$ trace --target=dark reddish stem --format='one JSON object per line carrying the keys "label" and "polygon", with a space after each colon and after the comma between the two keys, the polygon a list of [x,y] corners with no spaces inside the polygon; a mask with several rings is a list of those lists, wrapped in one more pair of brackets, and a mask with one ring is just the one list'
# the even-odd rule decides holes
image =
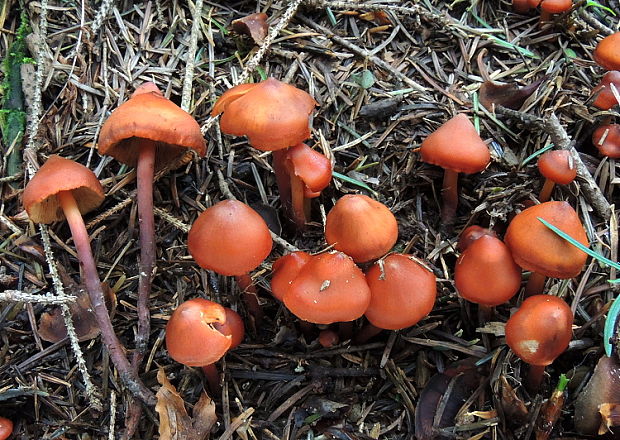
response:
{"label": "dark reddish stem", "polygon": [[354,343],[359,345],[360,344],[365,344],[368,340],[381,333],[384,330],[368,322],[367,324],[363,326],[361,330],[357,333],[354,339]]}
{"label": "dark reddish stem", "polygon": [[104,295],[91,249],[89,237],[79,209],[71,191],[62,191],[57,195],[72,233],[79,260],[83,270],[84,278],[96,319],[101,331],[102,339],[113,363],[118,371],[123,382],[133,395],[149,405],[155,405],[156,401],[153,394],[140,380],[135,372],[131,367],[125,355],[124,350],[114,331],[107,308],[105,304]]}
{"label": "dark reddish stem", "polygon": [[530,297],[528,296],[543,294],[545,282],[546,282],[546,276],[535,272],[531,272],[527,283],[525,289],[525,297]]}
{"label": "dark reddish stem", "polygon": [[202,367],[204,373],[207,380],[208,386],[213,396],[220,393],[220,378],[218,370],[216,364],[210,364]]}
{"label": "dark reddish stem", "polygon": [[243,293],[244,300],[247,308],[251,316],[254,317],[256,329],[260,326],[263,316],[263,311],[258,298],[258,293],[256,287],[249,274],[245,274],[234,277],[240,289]]}
{"label": "dark reddish stem", "polygon": [[549,179],[545,179],[545,182],[539,196],[539,200],[541,203],[546,202],[550,199],[552,192],[554,188],[555,184],[552,180]]}
{"label": "dark reddish stem", "polygon": [[442,197],[443,202],[442,206],[441,217],[442,224],[447,225],[453,224],[458,204],[458,172],[447,169],[445,169],[443,182]]}
{"label": "dark reddish stem", "polygon": [[288,149],[283,149],[272,152],[272,165],[275,175],[282,206],[288,213],[292,208],[292,201],[290,177],[286,165],[287,155]]}
{"label": "dark reddish stem", "polygon": [[534,365],[530,365],[529,371],[526,380],[526,386],[527,390],[531,393],[537,393],[539,389],[542,382],[544,376],[545,366]]}

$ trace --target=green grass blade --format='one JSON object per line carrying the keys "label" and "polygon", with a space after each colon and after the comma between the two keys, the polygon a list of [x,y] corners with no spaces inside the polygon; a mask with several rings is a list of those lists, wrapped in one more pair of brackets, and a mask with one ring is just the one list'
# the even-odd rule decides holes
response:
{"label": "green grass blade", "polygon": [[610,341],[613,337],[620,312],[620,296],[618,296],[613,302],[609,310],[606,321],[605,320],[603,339],[604,348],[607,356],[612,357],[613,347]]}
{"label": "green grass blade", "polygon": [[552,148],[553,148],[554,144],[550,144],[541,149],[536,151],[526,158],[525,158],[521,164],[522,167],[538,156]]}
{"label": "green grass blade", "polygon": [[350,177],[334,171],[332,173],[333,177],[337,178],[340,180],[347,182],[365,189],[374,194],[376,194],[376,192],[365,183],[356,179]]}

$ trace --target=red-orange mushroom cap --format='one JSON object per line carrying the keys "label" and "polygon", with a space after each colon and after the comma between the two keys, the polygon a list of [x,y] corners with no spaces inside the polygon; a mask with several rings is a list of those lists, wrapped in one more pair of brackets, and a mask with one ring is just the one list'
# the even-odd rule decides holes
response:
{"label": "red-orange mushroom cap", "polygon": [[337,201],[326,217],[325,230],[326,241],[336,249],[350,256],[356,262],[365,262],[373,260],[382,256],[389,252],[396,242],[398,237],[398,225],[396,219],[387,206],[364,195],[345,195]]}
{"label": "red-orange mushroom cap", "polygon": [[456,172],[469,174],[479,172],[485,169],[490,160],[490,153],[488,148],[477,132],[474,126],[465,114],[458,114],[442,125],[422,142],[420,150],[421,156],[424,161]]}
{"label": "red-orange mushroom cap", "polygon": [[243,320],[239,314],[233,310],[227,307],[224,307],[225,313],[225,320],[223,323],[217,322],[213,324],[214,328],[224,335],[226,336],[230,336],[231,340],[230,349],[233,349],[240,345],[244,338],[245,334],[245,328]]}
{"label": "red-orange mushroom cap", "polygon": [[268,79],[256,84],[243,84],[232,88],[227,91],[219,98],[210,115],[215,116],[223,112],[220,122],[221,130],[226,134],[238,136],[247,136],[251,145],[258,149],[266,151],[283,149],[302,142],[310,137],[309,117],[317,103],[308,93],[295,87],[272,78]]}
{"label": "red-orange mushroom cap", "polygon": [[203,366],[215,363],[230,349],[233,337],[225,335],[216,329],[215,324],[224,324],[227,318],[225,308],[217,303],[201,298],[196,298],[187,301],[180,305],[173,313],[166,326],[166,346],[171,357],[176,361],[188,366]]}
{"label": "red-orange mushroom cap", "polygon": [[565,12],[571,9],[573,5],[573,0],[543,0],[540,4],[541,10],[546,12],[550,14],[557,14]]}
{"label": "red-orange mushroom cap", "polygon": [[560,298],[549,295],[535,295],[526,299],[518,310],[508,321],[505,328],[506,341],[508,345],[519,358],[531,365],[542,366],[550,365],[567,348],[572,336],[573,313],[567,303]]}
{"label": "red-orange mushroom cap", "polygon": [[411,255],[399,254],[391,254],[373,265],[366,273],[366,280],[371,292],[371,300],[365,315],[371,324],[379,328],[389,330],[398,330],[414,325],[430,313],[434,305],[436,297],[436,278],[434,274],[422,265]]}
{"label": "red-orange mushroom cap", "polygon": [[496,233],[492,230],[485,228],[483,228],[477,225],[472,225],[463,230],[459,238],[458,242],[457,247],[459,251],[463,252],[474,242],[483,236],[489,236],[496,237]]}
{"label": "red-orange mushroom cap", "polygon": [[593,53],[594,61],[607,70],[620,70],[620,31],[606,37],[599,42]]}
{"label": "red-orange mushroom cap", "polygon": [[304,197],[309,198],[318,197],[323,189],[329,185],[332,177],[332,168],[331,163],[326,156],[312,149],[305,144],[301,143],[289,148],[287,154],[287,165],[289,173],[293,174],[299,178],[304,184]]}
{"label": "red-orange mushroom cap", "polygon": [[620,158],[620,124],[611,124],[609,125],[603,125],[598,127],[594,132],[592,136],[592,141],[602,155],[615,159]]}
{"label": "red-orange mushroom cap", "polygon": [[13,422],[9,419],[4,417],[0,417],[0,440],[5,440],[12,434],[13,430]]}
{"label": "red-orange mushroom cap", "polygon": [[618,101],[614,95],[611,87],[612,83],[620,94],[620,71],[615,70],[606,73],[602,78],[599,84],[594,88],[592,92],[596,97],[593,103],[594,106],[602,110],[608,110],[618,104]]}
{"label": "red-orange mushroom cap", "polygon": [[188,250],[198,264],[204,268],[228,276],[245,274],[257,267],[270,253],[272,246],[272,239],[266,223],[258,213],[244,203],[234,200],[225,200],[205,210],[194,222],[188,236]]}
{"label": "red-orange mushroom cap", "polygon": [[78,163],[52,154],[26,186],[23,195],[23,204],[32,222],[46,224],[66,219],[56,194],[62,191],[71,191],[81,213],[84,214],[98,207],[104,201],[104,191],[95,174],[88,168]]}
{"label": "red-orange mushroom cap", "polygon": [[331,252],[311,257],[309,262],[304,265],[285,293],[283,299],[285,306],[300,319],[317,324],[330,324],[336,322],[345,322],[354,320],[362,316],[369,305],[371,294],[364,275],[350,257],[340,252]]}
{"label": "red-orange mushroom cap", "polygon": [[455,284],[460,296],[471,302],[487,306],[496,306],[509,300],[518,292],[521,282],[521,269],[514,261],[508,247],[496,237],[488,235],[483,235],[473,242],[461,255],[457,261],[454,273]]}
{"label": "red-orange mushroom cap", "polygon": [[117,160],[130,166],[136,166],[138,160],[140,145],[142,139],[153,141],[155,146],[155,167],[159,168],[175,159],[189,149],[193,150],[200,156],[204,156],[206,152],[206,144],[199,125],[191,115],[163,96],[156,86],[152,83],[145,83],[136,90],[130,99],[118,107],[110,116],[102,126],[99,138],[98,149],[100,154],[113,156]]}
{"label": "red-orange mushroom cap", "polygon": [[557,235],[538,220],[539,216],[587,247],[589,243],[582,224],[576,212],[566,201],[552,201],[530,207],[516,215],[508,227],[504,240],[509,248],[516,263],[523,268],[550,277],[565,279],[576,277],[581,271],[587,258],[586,254]]}
{"label": "red-orange mushroom cap", "polygon": [[566,150],[554,150],[543,153],[539,158],[538,165],[540,173],[546,178],[556,183],[565,185],[571,183],[575,178],[577,173],[570,152]]}
{"label": "red-orange mushroom cap", "polygon": [[274,297],[282,302],[284,295],[303,266],[310,261],[311,255],[302,251],[297,251],[278,258],[273,264],[272,269],[271,290]]}

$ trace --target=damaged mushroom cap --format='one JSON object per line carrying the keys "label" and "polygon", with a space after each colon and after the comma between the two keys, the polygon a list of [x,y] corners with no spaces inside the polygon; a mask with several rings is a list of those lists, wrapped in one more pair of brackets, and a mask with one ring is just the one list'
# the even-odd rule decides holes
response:
{"label": "damaged mushroom cap", "polygon": [[430,313],[434,305],[436,297],[436,277],[432,272],[422,265],[411,255],[399,254],[391,254],[373,265],[366,273],[366,280],[371,292],[371,300],[365,315],[371,324],[381,329],[392,330],[402,329],[416,324]]}
{"label": "damaged mushroom cap", "polygon": [[233,310],[227,307],[224,307],[225,311],[225,320],[223,323],[217,322],[213,325],[219,332],[226,336],[231,336],[231,342],[230,349],[233,349],[240,345],[244,338],[245,334],[245,328],[243,320],[239,314]]}
{"label": "damaged mushroom cap", "polygon": [[215,324],[225,324],[227,317],[225,308],[217,303],[200,298],[196,298],[187,301],[180,305],[173,313],[166,326],[166,346],[170,356],[176,361],[188,366],[203,366],[212,364],[218,361],[231,348],[232,337],[225,335],[216,329]]}
{"label": "damaged mushroom cap", "polygon": [[104,201],[104,191],[95,174],[88,168],[74,161],[66,159],[56,155],[51,155],[27,185],[23,193],[23,204],[32,222],[46,224],[66,219],[56,194],[62,191],[71,191],[82,214],[89,212],[98,207]]}
{"label": "damaged mushroom cap", "polygon": [[596,48],[593,53],[593,57],[594,61],[607,70],[620,70],[620,31],[606,37],[598,43]]}
{"label": "damaged mushroom cap", "polygon": [[508,345],[517,356],[530,365],[543,366],[549,365],[567,348],[572,336],[572,330],[573,314],[568,304],[559,297],[548,295],[534,295],[526,299],[516,313],[510,317],[505,328],[506,341]]}
{"label": "damaged mushroom cap", "polygon": [[99,154],[112,156],[117,160],[130,166],[136,166],[142,139],[146,139],[154,142],[156,162],[155,167],[160,168],[180,156],[189,149],[193,150],[200,156],[204,156],[206,152],[206,144],[197,121],[188,113],[163,96],[157,87],[152,83],[145,83],[136,90],[130,99],[118,107],[110,116],[102,126],[98,144]]}
{"label": "damaged mushroom cap", "polygon": [[310,261],[311,255],[302,251],[296,251],[281,257],[276,260],[272,267],[271,290],[274,297],[282,302],[285,293],[288,289],[296,277],[303,266]]}
{"label": "damaged mushroom cap", "polygon": [[544,225],[538,218],[542,218],[587,247],[589,243],[583,226],[576,212],[566,201],[551,201],[530,207],[516,215],[508,227],[504,240],[509,248],[516,263],[524,269],[550,277],[566,279],[575,277],[580,273],[587,259],[586,254],[560,237]]}
{"label": "damaged mushroom cap", "polygon": [[304,197],[309,198],[318,197],[323,189],[328,186],[332,178],[332,168],[331,163],[326,156],[312,149],[305,144],[301,143],[290,147],[287,153],[287,165],[290,173],[298,177],[304,184]]}
{"label": "damaged mushroom cap", "polygon": [[310,137],[309,117],[317,103],[307,92],[272,78],[256,84],[245,84],[234,87],[223,94],[216,103],[211,115],[215,116],[223,112],[220,122],[221,132],[236,136],[247,136],[250,144],[257,149],[268,151],[283,149],[302,142]]}
{"label": "damaged mushroom cap", "polygon": [[546,178],[557,184],[567,185],[575,179],[577,172],[570,153],[568,150],[554,150],[543,153],[539,158],[538,163],[539,172]]}
{"label": "damaged mushroom cap", "polygon": [[474,242],[478,239],[483,236],[489,236],[496,237],[496,233],[491,229],[483,228],[477,225],[472,225],[463,230],[459,238],[458,242],[457,247],[459,251],[463,252]]}
{"label": "damaged mushroom cap", "polygon": [[603,125],[598,127],[594,132],[592,136],[592,141],[602,155],[616,159],[620,158],[620,124],[612,124],[608,125]]}
{"label": "damaged mushroom cap", "polygon": [[283,299],[285,306],[300,319],[317,324],[330,324],[336,322],[345,322],[354,320],[362,316],[369,305],[371,294],[363,273],[355,264],[351,258],[341,252],[332,252],[314,256],[302,268],[285,293]]}
{"label": "damaged mushroom cap", "polygon": [[608,110],[618,104],[618,101],[614,95],[611,86],[613,84],[620,94],[620,71],[610,71],[605,74],[598,85],[594,88],[592,92],[596,97],[593,103],[594,106],[602,110]]}

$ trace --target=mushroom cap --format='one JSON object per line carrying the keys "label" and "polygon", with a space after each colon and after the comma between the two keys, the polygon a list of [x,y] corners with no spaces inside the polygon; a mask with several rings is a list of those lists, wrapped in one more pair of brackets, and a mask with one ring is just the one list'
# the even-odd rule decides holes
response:
{"label": "mushroom cap", "polygon": [[469,174],[479,172],[485,169],[490,160],[490,153],[488,148],[477,132],[474,126],[465,114],[457,114],[432,133],[422,142],[420,152],[423,161],[457,172]]}
{"label": "mushroom cap", "polygon": [[592,141],[602,155],[615,159],[620,158],[620,124],[611,124],[609,125],[604,125],[600,126],[593,132]]}
{"label": "mushroom cap", "polygon": [[66,219],[57,197],[58,193],[62,191],[71,191],[82,214],[92,211],[104,201],[104,190],[96,176],[90,169],[74,161],[52,154],[28,183],[23,193],[23,204],[32,222],[46,224]]}
{"label": "mushroom cap", "polygon": [[319,332],[318,340],[320,345],[325,348],[330,348],[338,344],[340,340],[338,333],[330,329],[326,329]]}
{"label": "mushroom cap", "polygon": [[571,9],[573,5],[573,0],[543,0],[540,4],[542,10],[548,13],[554,14],[558,14],[567,11]]}
{"label": "mushroom cap", "polygon": [[274,297],[282,302],[285,293],[297,276],[303,266],[310,261],[311,255],[302,251],[296,251],[281,257],[275,261],[272,267],[271,290]]}
{"label": "mushroom cap", "polygon": [[534,295],[525,300],[515,314],[511,316],[506,325],[505,330],[507,344],[518,357],[530,365],[543,366],[549,365],[561,354],[565,351],[572,337],[572,329],[573,315],[569,306],[561,298],[549,295]]}
{"label": "mushroom cap", "polygon": [[182,303],[173,313],[166,326],[166,344],[169,354],[175,361],[188,366],[203,366],[212,364],[218,361],[231,348],[232,337],[223,334],[215,328],[215,324],[225,324],[227,317],[225,308],[217,303],[201,298],[195,298]]}
{"label": "mushroom cap", "polygon": [[227,307],[224,307],[225,313],[225,322],[221,323],[217,322],[213,324],[216,330],[217,330],[224,335],[231,337],[231,342],[230,349],[233,349],[240,345],[244,338],[245,334],[245,328],[243,320],[239,314],[233,310]]}
{"label": "mushroom cap", "polygon": [[12,434],[13,430],[13,423],[10,419],[3,417],[0,416],[0,440],[5,440]]}
{"label": "mushroom cap", "polygon": [[364,195],[345,195],[338,200],[326,217],[325,230],[326,241],[336,249],[352,257],[355,262],[367,262],[380,257],[389,252],[398,239],[398,225],[396,219],[387,206]]}
{"label": "mushroom cap", "polygon": [[365,315],[371,324],[379,328],[390,330],[397,330],[412,326],[428,315],[431,311],[434,305],[436,297],[436,278],[433,273],[416,261],[413,256],[402,254],[391,254],[373,265],[366,273],[366,279],[371,292],[371,299]]}
{"label": "mushroom cap", "polygon": [[542,274],[548,277],[566,279],[575,277],[580,273],[587,258],[587,254],[578,249],[557,235],[538,220],[538,216],[560,229],[585,246],[590,246],[583,227],[576,212],[566,201],[550,201],[526,209],[514,217],[508,228],[504,238],[505,243],[509,248],[516,263],[524,269]]}
{"label": "mushroom cap", "polygon": [[139,153],[139,147],[143,139],[155,142],[156,156],[155,168],[160,168],[184,153],[188,149],[192,149],[200,156],[204,156],[206,152],[206,144],[199,125],[191,115],[163,96],[153,83],[145,83],[139,87],[129,100],[118,107],[110,116],[103,125],[99,136],[98,149],[100,154],[113,156],[117,160],[130,166],[136,166]]}
{"label": "mushroom cap", "polygon": [[496,306],[506,302],[518,292],[521,284],[521,269],[514,261],[508,247],[500,240],[494,236],[484,235],[472,243],[458,258],[454,272],[455,285],[462,298],[474,303],[489,306]]}
{"label": "mushroom cap", "polygon": [[304,195],[308,198],[318,197],[323,189],[329,185],[332,177],[332,166],[330,160],[324,155],[312,149],[305,144],[301,143],[289,148],[287,152],[287,166],[289,173],[293,174],[303,181],[305,188]]}
{"label": "mushroom cap", "polygon": [[237,200],[226,200],[213,205],[202,212],[193,224],[188,235],[188,249],[198,265],[208,270],[212,270],[226,276],[241,275],[245,274],[257,267],[270,253],[272,246],[272,239],[268,228],[265,222],[259,214],[247,205]]}
{"label": "mushroom cap", "polygon": [[496,237],[496,233],[492,229],[483,228],[477,225],[472,225],[463,230],[460,235],[458,242],[457,247],[460,252],[464,252],[471,244],[483,236],[489,236]]}
{"label": "mushroom cap", "polygon": [[217,101],[210,115],[215,116],[223,112],[220,122],[221,130],[227,134],[237,136],[247,136],[250,144],[255,148],[265,151],[277,150],[289,147],[300,143],[311,136],[309,122],[309,117],[317,103],[308,93],[295,87],[272,78],[268,79],[256,84],[242,84],[226,91]]}
{"label": "mushroom cap", "polygon": [[552,150],[546,152],[539,157],[538,164],[539,171],[545,178],[550,180],[557,184],[566,185],[573,181],[577,175],[576,168],[570,153],[568,150]]}
{"label": "mushroom cap", "polygon": [[599,42],[593,53],[593,57],[594,61],[607,70],[620,70],[620,32],[617,32],[608,36]]}
{"label": "mushroom cap", "polygon": [[620,93],[620,71],[608,71],[602,78],[599,84],[593,89],[592,94],[597,96],[593,102],[593,105],[598,108],[604,110],[608,110],[618,104],[618,102],[612,92],[610,85],[613,84]]}
{"label": "mushroom cap", "polygon": [[302,268],[285,293],[283,299],[285,306],[300,319],[317,324],[330,324],[336,322],[345,322],[354,320],[362,316],[369,305],[371,294],[363,273],[355,264],[350,257],[340,252],[332,252],[314,256]]}

